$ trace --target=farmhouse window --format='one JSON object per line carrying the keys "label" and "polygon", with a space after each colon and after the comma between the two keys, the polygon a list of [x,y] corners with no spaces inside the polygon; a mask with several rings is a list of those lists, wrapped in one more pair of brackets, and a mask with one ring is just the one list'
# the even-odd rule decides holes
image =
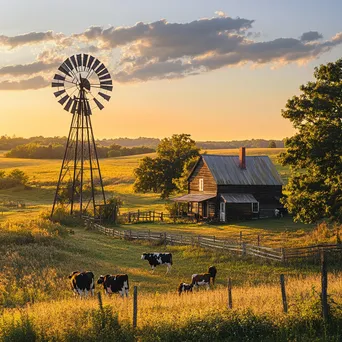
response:
{"label": "farmhouse window", "polygon": [[203,178],[200,178],[199,181],[199,191],[204,191],[204,182]]}
{"label": "farmhouse window", "polygon": [[259,211],[259,202],[253,202],[252,205],[252,212],[254,213],[258,213]]}

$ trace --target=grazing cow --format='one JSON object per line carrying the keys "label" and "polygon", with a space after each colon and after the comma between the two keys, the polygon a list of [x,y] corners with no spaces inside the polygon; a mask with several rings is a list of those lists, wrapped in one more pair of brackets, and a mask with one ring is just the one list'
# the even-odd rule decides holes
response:
{"label": "grazing cow", "polygon": [[72,291],[73,290],[75,295],[79,295],[82,299],[82,296],[87,296],[89,292],[93,295],[94,295],[95,284],[94,281],[94,275],[93,273],[88,271],[86,272],[81,272],[75,271],[69,275],[69,278],[71,282]]}
{"label": "grazing cow", "polygon": [[129,288],[128,275],[126,274],[119,274],[117,275],[112,275],[100,276],[97,282],[97,284],[103,284],[104,290],[107,295],[114,293],[119,293],[123,298],[126,294],[126,297],[128,297]]}
{"label": "grazing cow", "polygon": [[178,292],[180,296],[182,292],[192,292],[193,285],[191,284],[184,283],[180,283],[179,287],[178,288]]}
{"label": "grazing cow", "polygon": [[215,266],[210,266],[208,270],[208,272],[211,276],[213,285],[215,284],[215,279],[217,272],[217,270]]}
{"label": "grazing cow", "polygon": [[209,273],[205,273],[203,274],[193,274],[192,276],[192,280],[191,284],[193,287],[206,286],[207,290],[209,290],[210,286],[210,282],[211,274]]}
{"label": "grazing cow", "polygon": [[152,271],[153,272],[156,266],[159,265],[165,264],[167,267],[167,273],[171,272],[172,262],[172,254],[170,253],[143,253],[141,257],[142,260],[148,260],[151,267]]}

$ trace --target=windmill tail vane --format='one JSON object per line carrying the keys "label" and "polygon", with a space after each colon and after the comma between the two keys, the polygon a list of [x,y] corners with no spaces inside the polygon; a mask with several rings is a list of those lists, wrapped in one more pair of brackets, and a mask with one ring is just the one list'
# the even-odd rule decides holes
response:
{"label": "windmill tail vane", "polygon": [[66,59],[59,68],[53,79],[52,87],[58,89],[53,93],[64,109],[72,114],[71,122],[62,165],[60,171],[52,208],[51,217],[58,208],[62,208],[71,214],[88,215],[96,216],[98,206],[106,204],[105,195],[96,145],[92,126],[91,117],[94,110],[104,108],[103,103],[110,100],[110,93],[113,88],[110,73],[103,63],[93,56],[86,54],[77,54]]}

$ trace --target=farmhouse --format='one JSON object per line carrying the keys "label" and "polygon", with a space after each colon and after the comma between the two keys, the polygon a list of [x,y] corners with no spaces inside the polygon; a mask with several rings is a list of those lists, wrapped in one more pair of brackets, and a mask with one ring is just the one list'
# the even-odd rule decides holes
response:
{"label": "farmhouse", "polygon": [[188,177],[188,194],[174,199],[175,202],[183,202],[188,203],[188,214],[194,214],[200,219],[209,219],[216,218],[223,222],[233,219],[246,218],[255,218],[274,215],[274,209],[282,207],[279,201],[282,195],[282,190],[283,182],[275,167],[268,156],[246,156],[246,148],[240,148],[239,156],[202,154]]}

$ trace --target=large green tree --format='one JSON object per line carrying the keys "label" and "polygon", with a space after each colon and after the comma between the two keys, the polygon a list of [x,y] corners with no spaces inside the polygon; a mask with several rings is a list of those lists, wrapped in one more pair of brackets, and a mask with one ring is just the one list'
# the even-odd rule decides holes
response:
{"label": "large green tree", "polygon": [[342,218],[342,58],[334,63],[329,63],[316,68],[314,74],[315,80],[300,87],[301,93],[289,99],[286,105],[286,109],[282,111],[282,116],[290,120],[297,132],[294,136],[286,140],[287,151],[281,155],[280,159],[283,165],[290,165],[291,173],[287,187],[289,194],[285,201],[285,205],[293,214],[295,219],[308,223],[312,223],[324,218],[341,222]]}
{"label": "large green tree", "polygon": [[189,162],[188,161],[199,155],[199,150],[194,140],[191,139],[189,134],[176,134],[169,138],[164,138],[157,147],[157,156],[155,159],[148,157],[143,158],[138,168],[134,171],[136,178],[134,185],[134,190],[137,192],[146,192],[151,191],[156,193],[160,193],[162,198],[168,198],[171,193],[178,189],[177,182],[184,174],[185,165]]}

